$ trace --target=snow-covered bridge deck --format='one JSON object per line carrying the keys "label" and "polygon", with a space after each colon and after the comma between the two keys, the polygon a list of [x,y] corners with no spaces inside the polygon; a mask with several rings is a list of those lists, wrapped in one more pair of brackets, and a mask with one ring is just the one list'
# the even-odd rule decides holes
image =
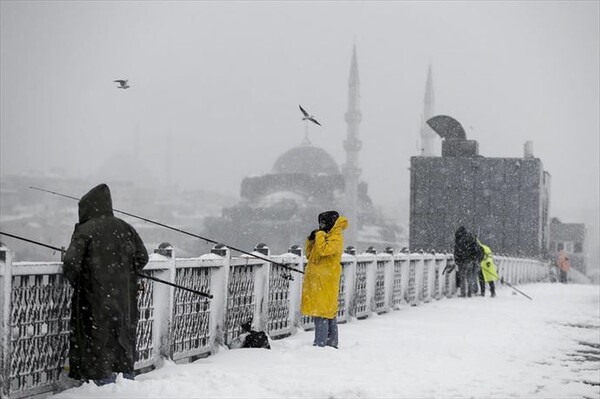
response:
{"label": "snow-covered bridge deck", "polygon": [[480,398],[600,398],[600,291],[598,286],[537,283],[520,286],[534,301],[515,294],[508,286],[501,286],[496,297],[452,298],[381,315],[373,315],[365,320],[354,320],[340,326],[340,349],[311,347],[313,332],[300,332],[290,337],[272,342],[272,350],[255,349],[221,350],[216,354],[189,364],[178,365],[168,362],[158,369],[139,376],[133,381],[119,379],[116,384],[100,387],[88,384],[59,393],[56,398],[235,398],[431,398],[435,397]]}

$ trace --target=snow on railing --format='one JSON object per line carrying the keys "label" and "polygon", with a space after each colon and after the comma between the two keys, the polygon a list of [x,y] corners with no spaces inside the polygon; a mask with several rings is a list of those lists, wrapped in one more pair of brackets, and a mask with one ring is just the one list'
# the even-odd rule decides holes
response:
{"label": "snow on railing", "polygon": [[[212,300],[151,280],[141,279],[138,300],[140,315],[138,325],[135,369],[140,372],[159,366],[164,358],[180,361],[191,361],[218,351],[220,346],[230,344],[241,332],[241,324],[251,319],[253,329],[266,331],[271,338],[281,338],[293,334],[298,329],[314,329],[313,319],[300,314],[302,275],[268,261],[249,256],[231,257],[228,248],[217,246],[208,254],[189,259],[175,258],[172,249],[155,251],[144,271],[151,276],[213,295]],[[12,253],[4,246],[0,251],[0,314],[1,318],[0,393],[2,397],[19,398],[62,389],[59,377],[66,368],[69,340],[70,304],[72,289],[63,277],[60,262],[12,262]],[[350,248],[342,257],[342,276],[340,284],[338,321],[342,323],[433,301],[456,294],[455,270],[448,271],[447,266],[454,265],[453,255],[443,253],[371,253],[355,254]],[[494,256],[500,277],[513,285],[543,280],[549,269],[548,264],[537,260],[500,256]],[[257,255],[302,271],[308,262],[297,247],[286,254],[271,257],[266,246],[255,249]]]}

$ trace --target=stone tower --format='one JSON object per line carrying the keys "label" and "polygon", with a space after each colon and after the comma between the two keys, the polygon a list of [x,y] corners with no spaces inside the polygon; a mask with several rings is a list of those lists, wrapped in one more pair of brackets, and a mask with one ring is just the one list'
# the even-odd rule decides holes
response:
{"label": "stone tower", "polygon": [[421,141],[421,156],[436,156],[435,151],[435,145],[436,135],[434,131],[427,125],[426,121],[435,115],[435,101],[433,87],[432,72],[431,61],[428,70],[424,100],[424,105],[421,123],[420,135]]}
{"label": "stone tower", "polygon": [[358,158],[361,147],[361,142],[358,137],[359,135],[359,124],[361,120],[361,113],[359,107],[360,98],[359,87],[359,77],[356,50],[356,46],[354,46],[351,62],[348,86],[348,102],[347,111],[345,114],[345,120],[347,124],[347,137],[344,143],[344,148],[346,152],[346,163],[343,170],[345,181],[345,209],[343,210],[349,221],[349,225],[345,235],[345,246],[351,245],[356,247],[357,239],[357,232],[359,223],[358,218],[358,191],[359,179],[361,171],[359,167]]}

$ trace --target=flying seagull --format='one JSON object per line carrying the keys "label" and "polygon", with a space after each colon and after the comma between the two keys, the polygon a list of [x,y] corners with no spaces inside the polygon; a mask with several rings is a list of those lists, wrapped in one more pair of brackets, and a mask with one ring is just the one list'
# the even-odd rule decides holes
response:
{"label": "flying seagull", "polygon": [[116,82],[120,84],[121,85],[116,88],[125,89],[126,89],[130,87],[127,82],[129,81],[127,80],[114,80],[114,82]]}
{"label": "flying seagull", "polygon": [[303,113],[303,117],[302,120],[309,120],[318,125],[321,126],[321,124],[311,115],[304,110],[300,104],[299,107],[302,113]]}

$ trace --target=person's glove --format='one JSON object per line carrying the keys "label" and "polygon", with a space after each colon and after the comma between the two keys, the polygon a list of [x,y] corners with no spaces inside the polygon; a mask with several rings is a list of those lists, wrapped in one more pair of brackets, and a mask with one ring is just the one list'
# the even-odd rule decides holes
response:
{"label": "person's glove", "polygon": [[311,241],[315,240],[315,236],[317,231],[316,229],[314,230],[313,230],[307,238]]}

